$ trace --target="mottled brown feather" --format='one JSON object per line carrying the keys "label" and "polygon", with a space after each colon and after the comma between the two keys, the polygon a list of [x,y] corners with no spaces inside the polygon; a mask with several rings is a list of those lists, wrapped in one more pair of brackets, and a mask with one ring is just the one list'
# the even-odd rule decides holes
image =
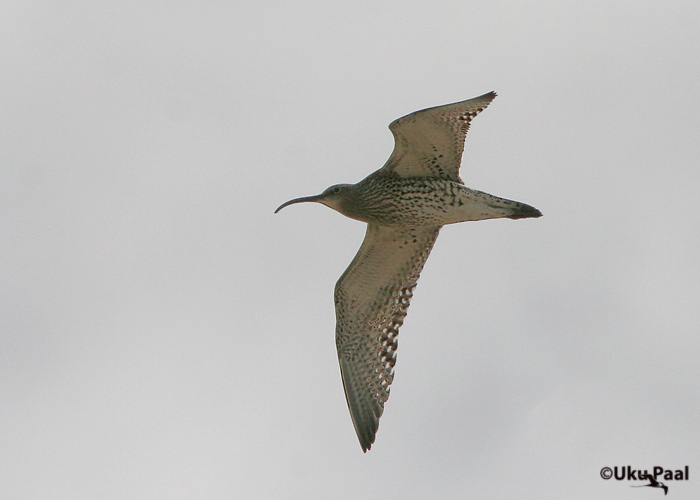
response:
{"label": "mottled brown feather", "polygon": [[438,235],[440,227],[426,226],[413,228],[384,226],[369,223],[364,241],[353,261],[338,281],[335,289],[336,325],[336,342],[346,398],[356,432],[364,452],[369,449],[374,441],[383,407],[389,396],[390,386],[393,380],[399,329],[402,324],[420,273]]}
{"label": "mottled brown feather", "polygon": [[434,107],[414,112],[396,120],[389,125],[395,139],[395,146],[391,156],[379,172],[386,174],[397,174],[402,177],[436,177],[461,183],[459,171],[466,136],[472,119],[487,107],[496,96],[496,92],[490,92],[481,96],[456,103]]}

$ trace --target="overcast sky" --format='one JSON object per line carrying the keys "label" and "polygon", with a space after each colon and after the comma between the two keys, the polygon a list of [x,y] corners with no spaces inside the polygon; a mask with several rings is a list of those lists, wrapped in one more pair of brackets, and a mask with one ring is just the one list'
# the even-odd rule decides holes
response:
{"label": "overcast sky", "polygon": [[[484,2],[455,1],[251,2],[188,1],[40,2],[1,1],[0,5],[0,488],[7,499],[222,499],[237,498],[448,499],[481,498],[657,499],[663,491],[600,477],[602,466],[690,468],[690,481],[669,482],[668,498],[696,498],[700,487],[700,51],[700,3],[692,1]],[[296,205],[274,216],[275,207],[291,198],[319,193],[331,184],[358,181],[383,165],[394,147],[389,122],[418,109],[470,98],[495,89],[500,96],[471,125],[461,173],[467,186],[533,205],[545,214],[541,219],[480,221],[444,227],[424,271],[401,334],[396,376],[373,449],[363,455],[346,408],[335,349],[333,286],[360,246],[365,226],[317,204]]]}

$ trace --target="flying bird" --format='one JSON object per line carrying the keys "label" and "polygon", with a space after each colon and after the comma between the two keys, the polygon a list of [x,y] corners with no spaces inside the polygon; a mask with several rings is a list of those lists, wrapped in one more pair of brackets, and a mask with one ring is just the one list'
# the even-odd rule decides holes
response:
{"label": "flying bird", "polygon": [[656,480],[653,475],[647,474],[646,474],[644,478],[640,479],[645,479],[650,481],[650,484],[635,486],[634,485],[631,487],[650,487],[661,488],[664,490],[664,494],[667,495],[668,491],[668,486],[667,486],[663,483]]}
{"label": "flying bird", "polygon": [[394,376],[399,329],[403,323],[421,271],[442,226],[447,224],[496,218],[514,219],[540,217],[541,211],[526,204],[501,198],[466,187],[458,174],[466,136],[472,120],[497,96],[494,91],[475,98],[415,112],[393,121],[389,127],[395,138],[395,149],[384,166],[356,184],[340,184],[329,187],[319,195],[293,199],[281,205],[274,213],[289,205],[304,202],[322,203],[348,217],[367,223],[364,240],[356,256],[335,285],[336,343],[345,395],[354,427],[363,451],[369,450],[374,441]]}

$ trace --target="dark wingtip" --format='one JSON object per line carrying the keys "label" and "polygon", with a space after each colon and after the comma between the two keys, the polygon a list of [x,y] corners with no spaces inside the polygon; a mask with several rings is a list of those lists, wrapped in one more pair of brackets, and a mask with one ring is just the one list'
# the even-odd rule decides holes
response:
{"label": "dark wingtip", "polygon": [[365,420],[363,424],[359,426],[356,426],[356,431],[359,443],[364,453],[370,450],[375,441],[378,428],[378,418],[372,418],[369,422]]}
{"label": "dark wingtip", "polygon": [[375,441],[377,429],[378,425],[373,429],[365,429],[361,436],[359,432],[358,433],[359,442],[362,449],[364,453],[371,450],[372,445]]}

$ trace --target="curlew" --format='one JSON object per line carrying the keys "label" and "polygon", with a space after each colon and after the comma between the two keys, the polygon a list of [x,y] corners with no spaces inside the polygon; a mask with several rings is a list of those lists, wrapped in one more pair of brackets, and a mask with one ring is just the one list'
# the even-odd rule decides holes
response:
{"label": "curlew", "polygon": [[442,226],[447,224],[496,218],[514,219],[540,217],[542,213],[534,207],[465,187],[458,173],[465,140],[472,119],[487,107],[496,96],[494,91],[475,98],[415,112],[393,121],[389,127],[395,138],[395,149],[384,166],[356,184],[342,184],[331,186],[319,195],[293,199],[281,205],[274,213],[289,205],[304,202],[322,203],[348,217],[367,223],[367,230],[360,250],[335,285],[336,343],[345,395],[354,427],[363,451],[368,451],[373,443],[394,376],[399,329],[403,322],[421,271]]}

